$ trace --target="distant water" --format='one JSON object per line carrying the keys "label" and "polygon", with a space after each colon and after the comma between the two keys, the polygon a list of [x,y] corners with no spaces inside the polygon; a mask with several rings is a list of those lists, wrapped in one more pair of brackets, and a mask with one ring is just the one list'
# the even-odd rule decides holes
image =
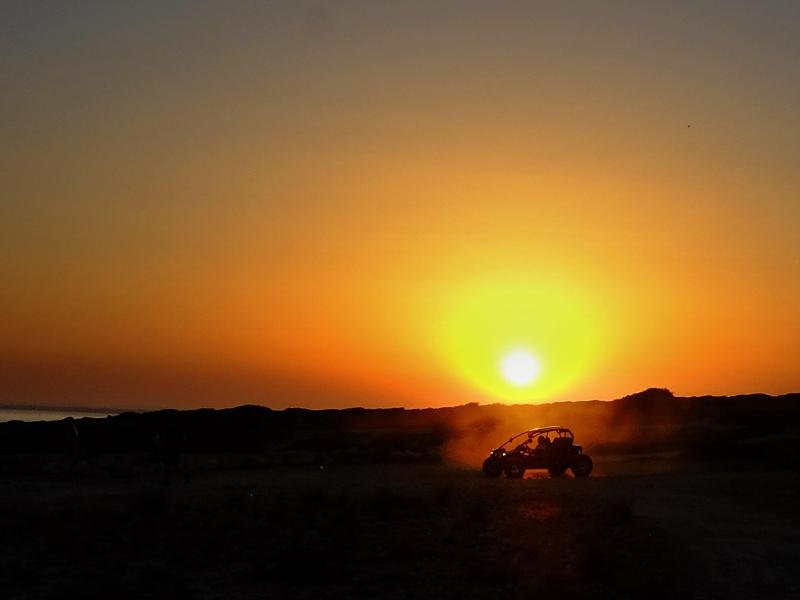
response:
{"label": "distant water", "polygon": [[78,418],[87,417],[103,418],[110,414],[97,412],[60,410],[32,410],[0,408],[0,422],[5,422],[14,420],[25,421],[51,421],[64,419],[68,417]]}

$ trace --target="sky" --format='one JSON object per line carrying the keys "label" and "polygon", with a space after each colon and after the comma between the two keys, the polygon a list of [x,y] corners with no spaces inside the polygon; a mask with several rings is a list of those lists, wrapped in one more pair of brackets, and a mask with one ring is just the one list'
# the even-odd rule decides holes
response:
{"label": "sky", "polygon": [[[2,2],[0,14],[0,403],[129,407],[265,405],[274,407],[437,406],[470,403],[613,399],[655,385],[686,395],[800,392],[800,5],[794,2],[293,2]],[[504,361],[517,354],[535,366],[523,385],[504,374]]]}

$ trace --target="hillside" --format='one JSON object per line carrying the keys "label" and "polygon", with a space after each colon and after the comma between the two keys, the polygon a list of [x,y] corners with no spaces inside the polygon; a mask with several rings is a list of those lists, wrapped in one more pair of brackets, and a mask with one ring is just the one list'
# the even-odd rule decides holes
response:
{"label": "hillside", "polygon": [[521,430],[548,424],[569,426],[586,449],[595,455],[676,451],[695,457],[760,459],[781,447],[779,461],[797,454],[800,431],[800,394],[773,396],[759,394],[728,397],[674,397],[668,390],[651,389],[612,401],[567,402],[538,405],[469,405],[435,409],[367,409],[321,410],[289,409],[277,411],[261,406],[243,406],[229,409],[165,410],[143,413],[128,413],[102,418],[67,419],[54,422],[12,422],[0,424],[0,453],[58,454],[84,460],[111,454],[139,455],[173,463],[183,454],[232,453],[257,455],[264,464],[397,461],[452,461],[475,465],[490,449]]}

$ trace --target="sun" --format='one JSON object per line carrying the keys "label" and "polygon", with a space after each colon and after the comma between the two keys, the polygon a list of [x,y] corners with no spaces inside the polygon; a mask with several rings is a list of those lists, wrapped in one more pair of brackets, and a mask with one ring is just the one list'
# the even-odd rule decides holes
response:
{"label": "sun", "polygon": [[590,300],[591,294],[564,281],[562,275],[552,276],[544,271],[538,273],[510,272],[469,279],[449,284],[439,304],[441,310],[430,335],[446,369],[488,400],[516,403],[535,403],[562,399],[564,392],[587,376],[599,357],[599,342],[606,333],[604,316]]}
{"label": "sun", "polygon": [[541,366],[538,360],[529,352],[525,350],[514,350],[505,355],[502,359],[500,365],[501,372],[506,381],[515,386],[522,387],[529,385],[535,381],[541,372]]}

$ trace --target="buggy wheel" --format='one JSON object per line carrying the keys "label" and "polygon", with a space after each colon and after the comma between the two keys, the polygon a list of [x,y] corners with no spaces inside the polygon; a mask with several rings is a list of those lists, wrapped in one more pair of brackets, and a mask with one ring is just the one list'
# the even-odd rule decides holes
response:
{"label": "buggy wheel", "polygon": [[551,465],[548,469],[551,478],[557,478],[563,476],[566,471],[566,467],[560,464],[556,465]]}
{"label": "buggy wheel", "polygon": [[489,456],[483,463],[482,469],[484,474],[489,477],[495,478],[500,476],[503,470],[502,465],[500,460],[493,456]]}
{"label": "buggy wheel", "polygon": [[524,474],[525,468],[522,460],[518,458],[512,458],[507,461],[505,468],[505,473],[508,478],[521,478]]}
{"label": "buggy wheel", "polygon": [[576,457],[571,469],[575,477],[588,477],[592,470],[593,466],[592,459],[587,455],[581,454]]}

